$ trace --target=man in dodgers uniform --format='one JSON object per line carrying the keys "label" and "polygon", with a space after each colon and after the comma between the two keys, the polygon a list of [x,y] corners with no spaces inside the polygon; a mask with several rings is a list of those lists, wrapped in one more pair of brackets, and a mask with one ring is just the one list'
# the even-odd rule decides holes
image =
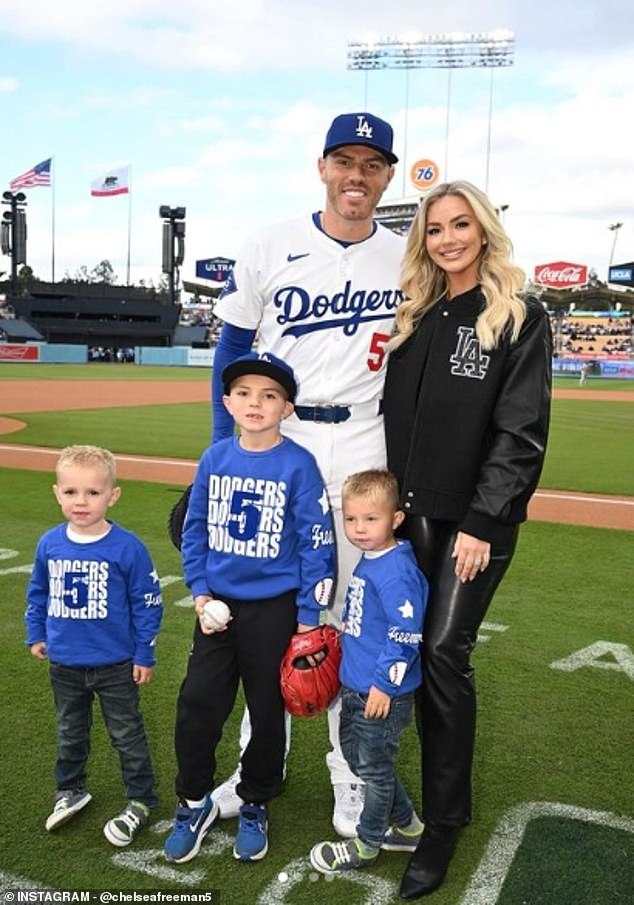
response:
{"label": "man in dodgers uniform", "polygon": [[[339,628],[346,588],[358,554],[345,537],[342,525],[341,486],[348,473],[385,466],[382,406],[382,390],[385,373],[385,346],[390,336],[395,310],[402,297],[398,285],[404,240],[373,220],[376,207],[394,175],[393,130],[388,123],[367,112],[337,115],[328,130],[322,156],[318,161],[319,175],[326,188],[325,210],[261,230],[246,240],[214,311],[224,322],[215,355],[212,388],[214,442],[231,434],[234,425],[222,402],[223,387],[219,376],[228,363],[251,350],[257,332],[259,346],[288,362],[297,374],[298,392],[294,414],[283,422],[282,432],[311,451],[316,458],[328,490],[334,518],[338,552],[338,589],[329,611],[329,621]],[[332,748],[327,757],[335,798],[333,825],[340,835],[353,837],[363,801],[362,787],[342,756],[338,739],[339,702],[329,710],[329,731]],[[241,803],[235,792],[239,770],[213,793],[223,817],[235,816]],[[248,718],[240,731],[242,751],[248,738]]]}

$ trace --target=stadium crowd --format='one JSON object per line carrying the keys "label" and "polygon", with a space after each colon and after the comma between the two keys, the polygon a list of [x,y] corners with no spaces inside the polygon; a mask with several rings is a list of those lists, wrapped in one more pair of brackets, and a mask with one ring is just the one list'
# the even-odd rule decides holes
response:
{"label": "stadium crowd", "polygon": [[567,316],[556,320],[553,326],[555,335],[560,337],[560,354],[567,355],[601,354],[608,356],[628,357],[633,353],[632,334],[632,319],[630,315],[617,317],[607,316]]}

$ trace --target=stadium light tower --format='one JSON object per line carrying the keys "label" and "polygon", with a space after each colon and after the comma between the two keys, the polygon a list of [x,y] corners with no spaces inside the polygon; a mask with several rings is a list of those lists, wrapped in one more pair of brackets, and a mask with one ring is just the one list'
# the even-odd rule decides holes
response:
{"label": "stadium light tower", "polygon": [[4,212],[0,229],[0,244],[2,253],[11,256],[11,290],[14,296],[19,294],[18,269],[18,264],[26,264],[27,229],[26,224],[26,213],[24,209],[26,205],[26,195],[22,192],[14,193],[6,190],[2,195],[2,204],[9,205],[10,210]]}
{"label": "stadium light tower", "polygon": [[608,229],[613,232],[613,238],[610,255],[608,269],[608,281],[609,279],[609,268],[612,266],[614,258],[616,243],[619,231],[624,224],[621,222],[616,222],[609,225]]}
{"label": "stadium light tower", "polygon": [[496,213],[498,216],[503,227],[505,223],[505,217],[506,213],[509,208],[509,204],[501,204],[500,206],[495,208]]}
{"label": "stadium light tower", "polygon": [[[485,188],[488,192],[491,145],[491,129],[493,106],[493,74],[496,68],[512,66],[514,59],[515,33],[505,30],[468,33],[456,32],[415,36],[391,36],[375,39],[348,41],[347,69],[367,72],[376,70],[391,69],[405,70],[406,78],[404,147],[403,154],[403,194],[405,194],[405,177],[407,169],[407,139],[409,96],[409,70],[427,68],[446,69],[448,74],[445,150],[445,170],[442,177],[447,180],[451,89],[451,72],[457,68],[491,68],[487,141]],[[366,81],[366,106],[367,102],[367,85]]]}
{"label": "stadium light tower", "polygon": [[177,287],[180,272],[179,268],[183,264],[185,252],[185,236],[186,230],[185,225],[186,207],[172,207],[162,204],[159,208],[159,215],[163,220],[162,269],[168,278],[170,303],[176,304]]}

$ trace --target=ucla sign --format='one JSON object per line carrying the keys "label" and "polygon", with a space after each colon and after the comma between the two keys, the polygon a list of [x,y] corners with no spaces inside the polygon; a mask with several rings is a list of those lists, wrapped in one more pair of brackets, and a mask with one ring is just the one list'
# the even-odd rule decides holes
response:
{"label": "ucla sign", "polygon": [[609,271],[608,282],[634,287],[634,262],[631,262],[623,264],[610,266]]}

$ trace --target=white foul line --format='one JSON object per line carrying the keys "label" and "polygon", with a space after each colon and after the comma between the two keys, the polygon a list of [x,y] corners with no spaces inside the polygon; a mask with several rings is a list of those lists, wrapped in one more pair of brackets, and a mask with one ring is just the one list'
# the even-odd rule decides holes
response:
{"label": "white foul line", "polygon": [[[634,500],[628,499],[617,499],[600,496],[587,496],[576,494],[567,494],[552,492],[536,491],[533,498],[560,500],[585,502],[589,503],[628,506],[634,506]],[[163,464],[182,467],[190,467],[198,465],[196,460],[182,459],[156,458],[115,453],[115,460],[122,462],[133,462],[155,464]],[[26,446],[20,446],[12,444],[0,444],[0,451],[35,452],[55,456],[59,455],[60,450],[46,447]]]}
{"label": "white foul line", "polygon": [[[114,453],[115,459],[122,462],[133,462],[155,464],[163,464],[187,467],[196,466],[196,460],[182,459],[173,459],[155,458]],[[0,451],[12,451],[29,453],[33,452],[50,455],[55,457],[59,456],[60,450],[46,447],[30,446],[21,446],[10,444],[0,444]]]}
{"label": "white foul line", "polygon": [[634,500],[616,499],[605,497],[592,496],[594,497],[571,494],[562,494],[538,491],[533,495],[542,499],[555,499],[571,501],[576,501],[594,503],[634,506]]}

